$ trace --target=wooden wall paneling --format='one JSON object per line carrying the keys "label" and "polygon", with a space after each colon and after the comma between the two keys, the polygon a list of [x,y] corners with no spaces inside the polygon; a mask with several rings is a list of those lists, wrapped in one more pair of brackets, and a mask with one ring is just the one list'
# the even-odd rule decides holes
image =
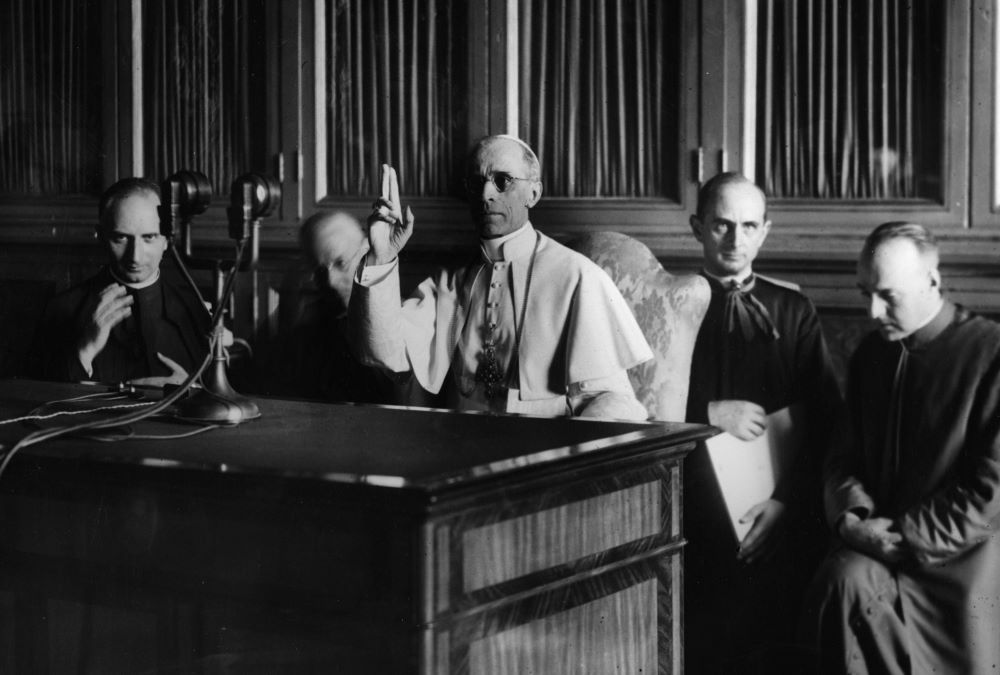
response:
{"label": "wooden wall paneling", "polygon": [[283,164],[282,199],[279,218],[286,222],[296,222],[301,219],[305,208],[304,199],[311,205],[314,199],[304,188],[307,181],[299,167],[306,168],[301,156],[303,150],[303,118],[313,114],[312,108],[303,108],[311,98],[312,89],[304,90],[307,84],[311,86],[313,81],[306,78],[304,58],[305,40],[312,40],[313,34],[303,24],[303,5],[308,5],[311,0],[291,0],[278,3],[280,10],[278,17],[281,39],[277,57],[280,79],[278,94],[280,102],[279,119],[278,151],[283,158],[278,161]]}
{"label": "wooden wall paneling", "polygon": [[972,227],[989,229],[1000,226],[1000,188],[997,161],[1000,149],[996,120],[998,84],[998,60],[997,41],[999,24],[996,17],[997,5],[996,0],[973,0],[971,64],[972,102],[970,120],[972,138],[977,139],[972,148],[971,157],[971,174],[973,178],[970,182],[972,218]]}

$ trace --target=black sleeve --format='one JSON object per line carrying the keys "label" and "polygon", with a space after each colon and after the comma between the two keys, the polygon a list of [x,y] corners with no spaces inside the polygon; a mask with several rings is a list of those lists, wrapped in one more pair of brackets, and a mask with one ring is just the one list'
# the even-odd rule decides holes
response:
{"label": "black sleeve", "polygon": [[28,375],[40,379],[58,381],[79,381],[89,379],[88,375],[80,363],[76,353],[76,343],[79,332],[77,317],[79,307],[78,298],[74,295],[58,295],[48,302],[36,327],[26,369]]}
{"label": "black sleeve", "polygon": [[793,459],[792,463],[775,490],[774,498],[796,508],[819,512],[822,506],[821,471],[837,435],[846,422],[846,409],[842,393],[838,384],[817,314],[811,303],[807,300],[799,321],[796,335],[793,400],[800,402],[805,432],[802,445]]}

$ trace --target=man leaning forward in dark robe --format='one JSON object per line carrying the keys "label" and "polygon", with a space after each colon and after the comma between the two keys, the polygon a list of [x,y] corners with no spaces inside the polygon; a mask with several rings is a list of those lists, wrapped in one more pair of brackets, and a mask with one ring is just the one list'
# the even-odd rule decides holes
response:
{"label": "man leaning forward in dark robe", "polygon": [[1000,326],[942,297],[937,247],[931,234],[918,224],[890,223],[878,227],[866,240],[858,267],[858,282],[878,329],[864,339],[850,361],[848,397],[854,441],[832,456],[826,474],[826,516],[839,537],[838,547],[828,556],[816,580],[813,618],[821,647],[820,662],[824,673],[1000,673],[1000,432]]}
{"label": "man leaning forward in dark robe", "polygon": [[686,664],[692,673],[800,672],[791,662],[802,650],[792,644],[805,590],[823,554],[826,537],[820,494],[820,468],[831,426],[835,424],[843,406],[816,312],[810,300],[789,284],[755,274],[752,266],[770,230],[764,192],[742,174],[730,172],[717,175],[702,186],[690,227],[703,248],[703,274],[712,288],[710,303],[696,339],[691,369],[687,421],[712,424],[747,442],[765,433],[769,414],[788,408],[799,440],[773,493],[742,516],[752,526],[742,541],[737,540],[707,451],[701,446],[686,459],[684,472],[685,532],[690,542],[685,551]]}
{"label": "man leaning forward in dark robe", "polygon": [[126,178],[109,187],[100,199],[97,236],[110,261],[97,275],[55,296],[45,309],[36,340],[42,378],[69,381],[92,380],[112,383],[125,382],[155,386],[182,382],[207,354],[210,316],[192,289],[170,283],[160,276],[160,263],[169,243],[160,231],[158,186],[145,178]]}

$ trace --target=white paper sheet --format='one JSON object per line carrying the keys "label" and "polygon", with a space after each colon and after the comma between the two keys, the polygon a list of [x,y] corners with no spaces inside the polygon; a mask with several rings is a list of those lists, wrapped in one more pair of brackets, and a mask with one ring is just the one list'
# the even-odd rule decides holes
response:
{"label": "white paper sheet", "polygon": [[738,543],[742,541],[752,526],[752,522],[740,523],[740,519],[751,507],[770,498],[778,481],[795,451],[800,439],[801,424],[796,425],[792,418],[798,417],[798,412],[786,407],[767,416],[767,427],[762,435],[751,441],[743,441],[726,432],[705,441]]}

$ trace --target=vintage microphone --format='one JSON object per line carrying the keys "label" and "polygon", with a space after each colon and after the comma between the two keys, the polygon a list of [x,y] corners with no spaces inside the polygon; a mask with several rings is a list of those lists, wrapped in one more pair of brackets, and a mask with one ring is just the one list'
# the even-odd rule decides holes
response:
{"label": "vintage microphone", "polygon": [[[227,211],[230,237],[237,242],[237,254],[231,264],[220,260],[200,259],[190,256],[190,234],[185,235],[182,228],[182,243],[185,248],[184,255],[192,266],[213,269],[216,307],[220,308],[230,301],[233,291],[234,270],[244,271],[255,268],[259,260],[259,233],[261,219],[274,211],[280,201],[280,186],[274,179],[255,173],[241,175],[232,183],[229,207]],[[177,402],[174,408],[176,418],[195,422],[233,425],[260,417],[259,407],[252,400],[236,392],[229,383],[226,371],[227,358],[222,339],[223,332],[222,311],[217,311],[210,344],[213,348],[212,361],[201,375],[202,388]],[[178,181],[179,194],[201,194],[189,189],[183,181]],[[179,221],[185,230],[184,215],[180,212]],[[251,250],[249,258],[244,260],[247,247]]]}
{"label": "vintage microphone", "polygon": [[192,258],[192,247],[190,225],[193,217],[204,212],[211,202],[212,193],[210,181],[204,173],[182,170],[171,175],[161,183],[160,227],[162,235],[173,241],[179,229],[180,232],[180,251],[185,257]]}
{"label": "vintage microphone", "polygon": [[[169,249],[176,265],[201,303],[205,305],[205,300],[182,258],[192,259],[191,221],[194,216],[203,213],[210,204],[212,195],[211,183],[205,174],[193,171],[180,170],[161,182],[161,204],[158,208],[160,217],[160,230],[162,235],[167,238]],[[176,241],[178,232],[180,241]]]}
{"label": "vintage microphone", "polygon": [[[0,477],[19,450],[44,441],[74,433],[131,424],[164,411],[171,410],[176,418],[210,424],[237,424],[245,420],[260,417],[259,409],[253,401],[235,392],[229,384],[225,370],[225,354],[222,342],[223,307],[232,295],[236,271],[254,267],[258,262],[260,219],[274,211],[280,201],[280,185],[272,179],[258,174],[245,174],[233,182],[229,210],[229,233],[237,242],[234,262],[226,269],[221,260],[211,261],[216,274],[215,280],[217,305],[212,316],[211,352],[179,387],[164,391],[164,398],[148,407],[109,418],[33,431],[0,456]],[[167,237],[179,267],[194,290],[200,294],[173,243],[174,233],[180,228],[185,257],[201,268],[207,260],[192,258],[189,227],[192,217],[205,211],[211,198],[210,184],[204,174],[180,170],[161,183],[160,230]],[[182,398],[200,376],[204,387],[195,394]],[[252,252],[250,260],[243,263],[243,255],[249,243]]]}
{"label": "vintage microphone", "polygon": [[234,180],[231,186],[230,205],[227,210],[230,238],[241,241],[249,239],[251,246],[251,258],[240,267],[241,271],[255,268],[259,260],[259,231],[261,219],[273,213],[280,203],[281,191],[279,183],[271,177],[255,173],[246,173]]}

